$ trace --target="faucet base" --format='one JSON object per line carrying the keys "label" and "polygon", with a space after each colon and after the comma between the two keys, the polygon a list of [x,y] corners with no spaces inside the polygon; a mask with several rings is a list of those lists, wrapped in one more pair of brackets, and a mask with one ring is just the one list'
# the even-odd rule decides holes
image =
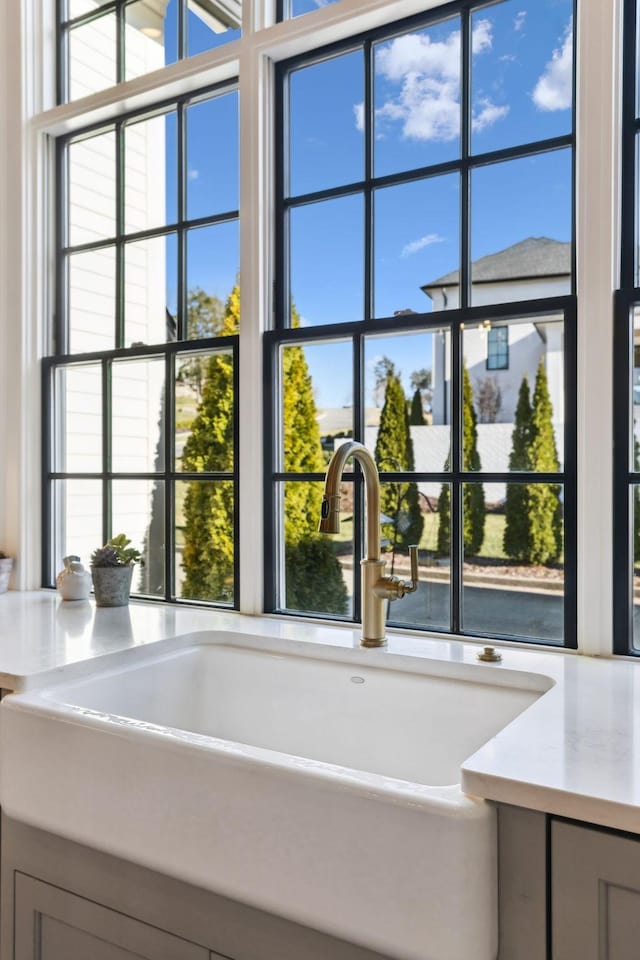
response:
{"label": "faucet base", "polygon": [[382,646],[386,643],[385,632],[387,601],[376,593],[375,586],[384,575],[386,562],[382,560],[364,559],[361,563],[362,629],[361,646],[368,647]]}

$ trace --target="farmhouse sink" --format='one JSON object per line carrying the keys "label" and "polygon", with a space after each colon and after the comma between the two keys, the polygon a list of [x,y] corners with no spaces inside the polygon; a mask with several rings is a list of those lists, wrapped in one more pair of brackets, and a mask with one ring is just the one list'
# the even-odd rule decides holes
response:
{"label": "farmhouse sink", "polygon": [[0,706],[0,802],[7,815],[392,956],[412,960],[494,960],[497,948],[497,909],[495,813],[486,802],[461,794],[460,765],[552,685],[546,677],[487,667],[410,658],[211,632],[177,638],[171,651],[75,682],[5,698]]}

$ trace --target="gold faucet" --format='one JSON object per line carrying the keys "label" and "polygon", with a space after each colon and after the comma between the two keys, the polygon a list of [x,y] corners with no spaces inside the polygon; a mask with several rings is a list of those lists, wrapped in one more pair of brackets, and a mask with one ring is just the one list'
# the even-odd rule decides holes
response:
{"label": "gold faucet", "polygon": [[411,565],[411,580],[404,581],[397,577],[383,575],[387,563],[380,558],[380,484],[377,466],[371,452],[361,443],[350,441],[337,448],[332,457],[327,470],[319,531],[323,533],[338,533],[340,504],[339,486],[346,461],[351,456],[360,463],[365,478],[367,522],[367,558],[361,560],[362,606],[362,630],[361,645],[365,647],[377,647],[385,644],[386,601],[402,598],[406,594],[415,592],[418,585],[418,545],[409,546]]}

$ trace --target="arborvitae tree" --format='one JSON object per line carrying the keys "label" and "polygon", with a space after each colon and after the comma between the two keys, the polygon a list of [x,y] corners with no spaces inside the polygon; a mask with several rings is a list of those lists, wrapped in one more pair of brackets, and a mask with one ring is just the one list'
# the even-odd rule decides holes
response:
{"label": "arborvitae tree", "polygon": [[[338,614],[346,613],[348,595],[332,539],[317,532],[322,500],[322,488],[318,483],[290,482],[285,485],[284,501],[285,527],[285,546],[286,606],[290,609]],[[283,356],[283,422],[284,468],[287,472],[323,473],[325,469],[312,382],[303,347],[295,345],[284,349]],[[300,321],[294,309],[291,324],[297,327]]]}
{"label": "arborvitae tree", "polygon": [[[393,372],[387,379],[374,456],[379,468],[388,471],[413,471],[415,467],[413,446],[406,400],[399,376]],[[394,519],[384,532],[392,541],[394,546],[403,547],[420,542],[424,521],[420,510],[417,483],[389,483],[384,485],[381,498],[381,511]]]}
{"label": "arborvitae tree", "polygon": [[[466,556],[474,556],[479,553],[484,539],[485,511],[484,486],[478,482],[464,484],[463,501],[463,516],[464,548]],[[465,363],[463,370],[463,471],[476,472],[480,470],[481,464],[477,446],[477,418],[473,402],[473,393],[469,374]]]}
{"label": "arborvitae tree", "polygon": [[[530,524],[528,494],[528,485],[523,483],[509,483],[507,487],[505,506],[505,526],[503,544],[505,553],[513,559],[522,561],[527,558],[530,538]],[[520,387],[512,437],[512,447],[509,460],[509,469],[514,472],[529,471],[531,467],[530,454],[532,423],[532,411],[528,379],[524,376]]]}
{"label": "arborvitae tree", "polygon": [[[293,483],[286,484],[284,526],[286,581],[286,605],[291,608],[314,612],[345,613],[347,606],[347,592],[332,541],[317,533],[322,493],[319,484]],[[188,486],[184,506],[183,597],[233,601],[234,534],[234,491],[232,481],[192,482]],[[233,368],[230,354],[218,354],[206,361],[201,401],[183,452],[182,465],[185,471],[229,472],[233,469]],[[285,349],[283,364],[284,469],[293,472],[323,472],[324,466],[311,379],[302,346]],[[239,323],[240,291],[237,283],[227,301],[217,332],[223,335],[236,334]]]}
{"label": "arborvitae tree", "polygon": [[[558,559],[562,551],[562,510],[559,485],[551,483],[533,483],[528,486],[528,512],[530,527],[529,546],[526,559],[531,564],[544,564]],[[553,411],[544,364],[541,359],[538,367],[533,398],[529,455],[532,471],[552,473],[560,469],[553,426]]]}
{"label": "arborvitae tree", "polygon": [[[465,556],[476,556],[481,549],[484,538],[485,510],[484,487],[479,481],[464,484],[463,495],[463,539]],[[465,363],[463,367],[463,445],[462,470],[468,472],[478,472],[482,466],[477,448],[477,419],[473,403],[473,393],[469,374]],[[438,503],[439,514],[438,537],[438,552],[447,554],[451,551],[450,532],[450,493],[449,484],[443,484]],[[450,460],[448,456],[443,470],[447,471],[450,467]]]}
{"label": "arborvitae tree", "polygon": [[417,388],[413,395],[409,417],[410,425],[425,425],[426,422],[424,417],[421,391]]}
{"label": "arborvitae tree", "polygon": [[[184,502],[184,545],[182,565],[185,576],[182,586],[182,597],[234,602],[234,483],[226,481],[193,481],[189,483]],[[234,441],[233,432],[234,400],[233,381],[233,362],[231,354],[219,352],[206,361],[201,400],[182,454],[182,469],[191,472],[231,472],[233,468]],[[237,283],[228,298],[218,332],[223,336],[237,333],[239,321],[240,293]]]}

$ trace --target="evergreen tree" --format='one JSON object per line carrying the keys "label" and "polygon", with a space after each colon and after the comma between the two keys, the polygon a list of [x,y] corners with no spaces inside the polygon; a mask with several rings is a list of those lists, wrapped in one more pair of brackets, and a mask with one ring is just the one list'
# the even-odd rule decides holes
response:
{"label": "evergreen tree", "polygon": [[[479,553],[484,539],[485,511],[484,487],[479,481],[464,484],[463,499],[463,516],[464,550],[466,556],[474,556]],[[477,447],[477,418],[473,402],[473,394],[470,377],[465,363],[463,369],[463,459],[462,470],[468,472],[481,470],[481,462]]]}
{"label": "evergreen tree", "polygon": [[425,425],[426,422],[424,417],[421,391],[417,388],[413,395],[409,417],[410,425]]}
{"label": "evergreen tree", "polygon": [[[527,484],[511,483],[507,485],[505,507],[505,526],[503,544],[505,553],[513,559],[522,561],[527,557],[530,537],[530,523]],[[532,422],[532,411],[528,381],[525,375],[520,386],[512,436],[512,446],[509,462],[509,469],[514,472],[530,471],[530,453]]]}
{"label": "evergreen tree", "polygon": [[[317,533],[322,493],[319,484],[295,483],[286,484],[284,527],[287,607],[313,612],[345,613],[347,606],[347,591],[331,539]],[[233,601],[234,543],[234,490],[232,481],[192,481],[188,486],[184,504],[183,597]],[[233,364],[230,354],[220,353],[206,360],[200,402],[181,458],[184,471],[230,472],[233,468]],[[283,372],[284,469],[293,472],[324,472],[324,467],[311,378],[302,347],[296,346],[284,350]],[[241,294],[236,283],[226,303],[223,317],[217,321],[216,333],[227,336],[238,332]],[[293,326],[297,326],[297,316],[294,311]]]}
{"label": "evergreen tree", "polygon": [[[285,485],[284,510],[286,605],[289,609],[338,614],[346,613],[348,595],[333,543],[330,538],[317,532],[322,500],[322,488],[318,483],[290,482]],[[295,345],[283,350],[283,421],[284,469],[288,472],[324,473],[325,467],[320,440],[312,382],[303,347]],[[294,309],[292,326],[298,326],[299,320]]]}
{"label": "evergreen tree", "polygon": [[[234,602],[234,485],[232,481],[191,481],[188,486],[184,502],[184,536],[182,597]],[[234,437],[233,432],[234,401],[233,380],[233,360],[231,354],[219,352],[206,360],[201,400],[183,451],[182,469],[189,472],[229,472],[233,470]],[[239,325],[240,293],[237,283],[228,298],[218,332],[222,335],[236,334]]]}
{"label": "evergreen tree", "polygon": [[[464,484],[463,493],[463,539],[465,556],[476,556],[481,549],[484,538],[485,510],[484,487],[479,481]],[[476,472],[482,468],[477,446],[477,419],[473,402],[473,393],[466,363],[463,367],[463,444],[462,471]],[[451,550],[451,508],[449,483],[444,483],[441,488],[438,504],[439,515],[437,541],[439,553],[449,554]],[[444,466],[445,471],[450,470],[450,459],[448,456]]]}
{"label": "evergreen tree", "polygon": [[[560,499],[560,485],[550,483],[531,483],[528,490],[528,511],[530,527],[529,547],[526,558],[529,563],[544,564],[558,559],[562,551],[562,507]],[[529,454],[531,471],[551,473],[558,471],[559,463],[553,426],[553,413],[545,367],[541,359],[538,367],[533,397]]]}
{"label": "evergreen tree", "polygon": [[[399,375],[391,371],[386,382],[384,398],[374,455],[377,465],[384,470],[413,471],[415,467],[413,446],[406,400]],[[420,542],[424,521],[420,510],[417,483],[389,483],[384,485],[381,498],[381,511],[393,519],[393,524],[382,529],[390,538],[395,546],[403,547]]]}

